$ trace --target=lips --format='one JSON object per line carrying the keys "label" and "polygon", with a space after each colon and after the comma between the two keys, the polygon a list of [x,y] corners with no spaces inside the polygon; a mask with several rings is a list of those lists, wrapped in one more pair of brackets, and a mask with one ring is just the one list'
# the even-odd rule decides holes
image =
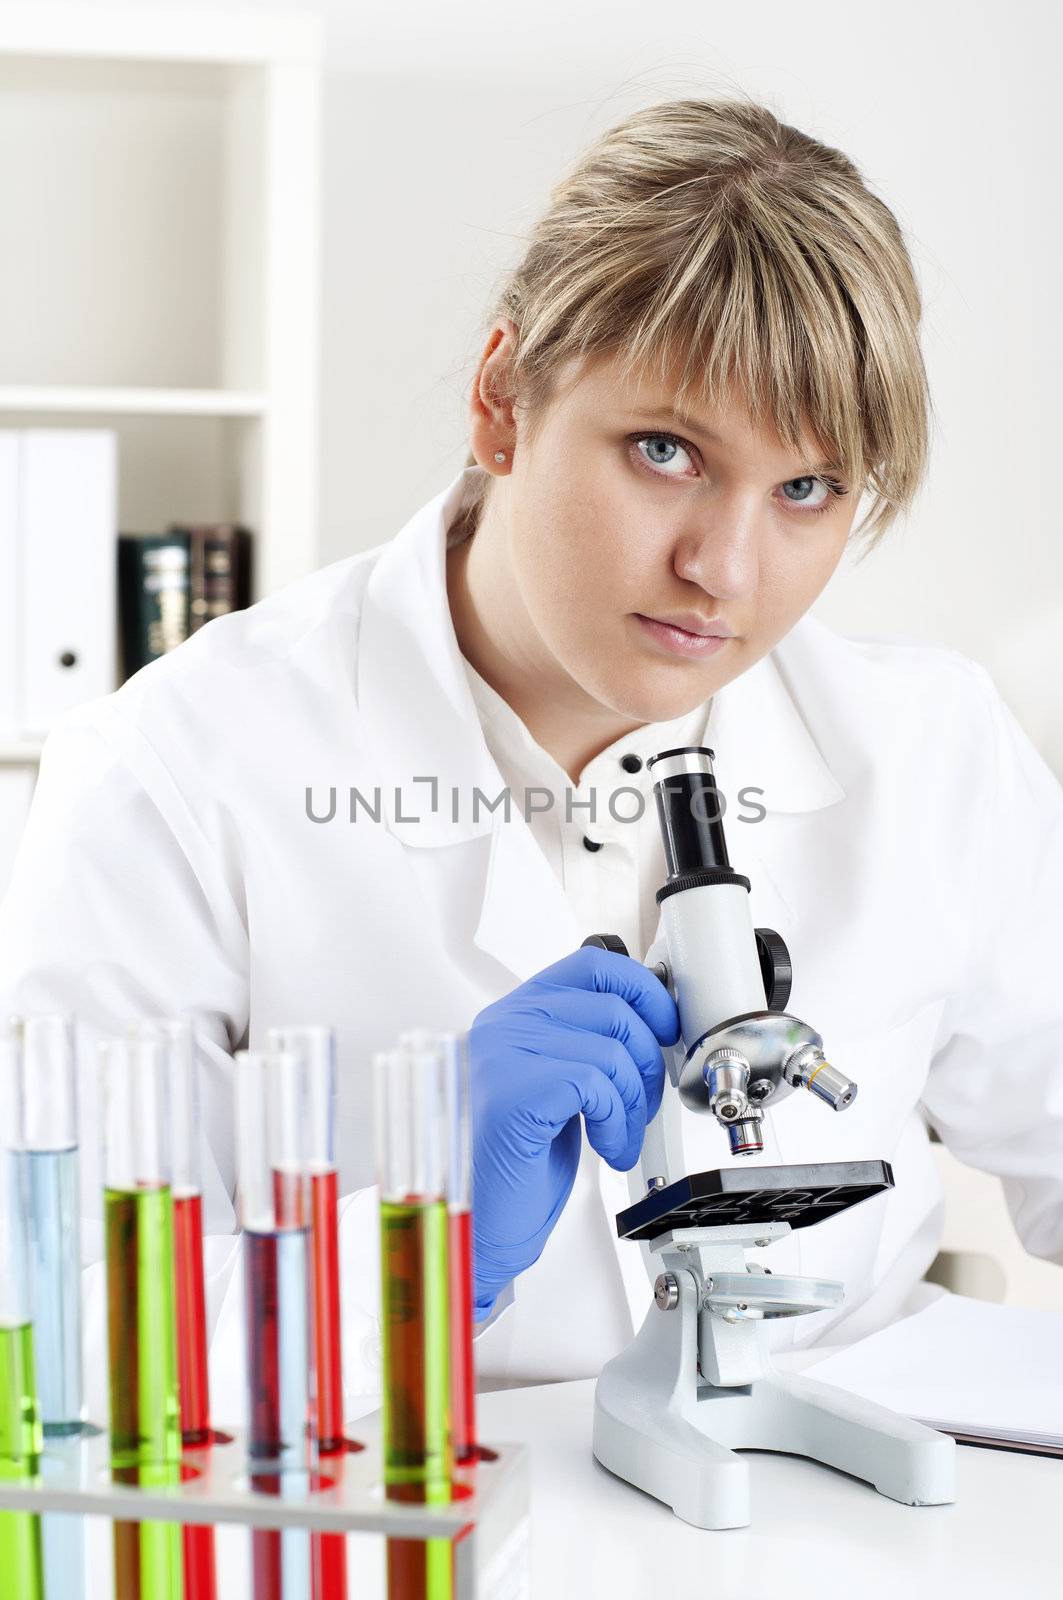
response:
{"label": "lips", "polygon": [[699,637],[710,637],[725,638],[734,637],[734,630],[723,619],[713,618],[705,619],[692,612],[679,612],[649,616],[645,620],[676,628]]}
{"label": "lips", "polygon": [[711,632],[697,633],[692,629],[666,622],[637,613],[632,613],[634,621],[647,642],[657,650],[663,650],[667,655],[694,658],[702,658],[722,649],[731,637]]}

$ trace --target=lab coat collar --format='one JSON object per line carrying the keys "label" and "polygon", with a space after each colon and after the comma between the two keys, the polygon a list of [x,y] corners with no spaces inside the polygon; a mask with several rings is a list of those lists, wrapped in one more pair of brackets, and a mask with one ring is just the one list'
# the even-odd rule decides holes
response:
{"label": "lab coat collar", "polygon": [[484,739],[453,627],[446,586],[446,536],[474,485],[475,468],[466,468],[445,489],[414,514],[377,559],[366,588],[359,630],[356,693],[361,724],[373,764],[366,784],[379,790],[381,817],[405,845],[428,847],[456,844],[492,832],[494,815],[481,803],[474,814],[472,796],[477,785],[491,800],[504,785]]}

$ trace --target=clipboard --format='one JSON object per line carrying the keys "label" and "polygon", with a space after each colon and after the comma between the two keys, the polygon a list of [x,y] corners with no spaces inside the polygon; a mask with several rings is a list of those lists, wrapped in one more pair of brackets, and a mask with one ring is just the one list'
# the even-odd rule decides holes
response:
{"label": "clipboard", "polygon": [[918,1418],[924,1425],[951,1436],[957,1443],[976,1447],[1051,1457],[1063,1459],[1063,1439],[1055,1441],[1049,1439],[1033,1440],[996,1434],[962,1431],[955,1427],[944,1426],[934,1420]]}

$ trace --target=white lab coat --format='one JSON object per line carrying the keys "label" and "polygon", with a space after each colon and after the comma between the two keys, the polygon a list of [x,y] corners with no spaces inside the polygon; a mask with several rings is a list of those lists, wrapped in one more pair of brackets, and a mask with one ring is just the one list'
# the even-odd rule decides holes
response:
{"label": "white lab coat", "polygon": [[[212,1372],[217,1420],[241,1420],[239,1275],[235,1272],[229,1052],[262,1045],[269,1025],[321,1021],[337,1028],[347,1400],[374,1393],[379,1359],[369,1058],[407,1026],[465,1029],[482,1007],[601,930],[580,926],[520,814],[472,813],[473,787],[492,797],[503,787],[476,718],[445,598],[444,540],[472,471],[467,468],[387,543],[322,569],[244,612],[218,619],[113,693],[67,715],[46,741],[35,800],[0,917],[0,1001],[6,1011],[61,1008],[76,1012],[85,1063],[96,1037],[139,1015],[197,1010],[207,1079],[205,1195],[211,1271]],[[1063,1263],[1063,792],[980,666],[948,648],[888,639],[849,640],[807,615],[764,659],[714,695],[709,731],[719,782],[732,807],[727,836],[733,865],[750,878],[753,922],[782,933],[796,968],[790,1008],[822,1033],[829,1057],[860,1084],[856,1104],[838,1116],[806,1094],[792,1095],[769,1117],[764,1162],[884,1158],[893,1164],[895,1190],[769,1247],[767,1265],[845,1280],[846,1306],[774,1326],[777,1348],[855,1337],[893,1318],[939,1249],[943,1207],[923,1111],[959,1159],[1001,1175],[1016,1228],[1029,1251]],[[489,1384],[592,1374],[628,1340],[649,1306],[650,1286],[638,1249],[615,1239],[614,1213],[628,1203],[627,1180],[585,1145],[576,1187],[548,1246],[477,1340],[481,1378]],[[82,1110],[87,1259],[100,1257],[95,1087],[86,1068]],[[711,1119],[686,1115],[692,1169],[727,1165],[726,1139]],[[350,788],[382,799],[382,820],[347,820]],[[747,786],[763,790],[764,821],[740,821],[734,797]],[[99,1282],[90,1287],[89,1340],[103,1339]],[[98,1409],[102,1360],[87,1360]]]}

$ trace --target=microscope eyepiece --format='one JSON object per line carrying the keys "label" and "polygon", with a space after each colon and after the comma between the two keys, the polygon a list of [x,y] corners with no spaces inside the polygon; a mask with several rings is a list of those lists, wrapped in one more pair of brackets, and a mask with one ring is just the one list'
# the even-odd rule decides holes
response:
{"label": "microscope eyepiece", "polygon": [[682,747],[658,753],[646,763],[654,778],[654,791],[670,879],[709,869],[731,870],[722,821],[723,801],[717,789],[713,765],[714,753],[706,747]]}
{"label": "microscope eyepiece", "polygon": [[715,754],[709,747],[677,747],[657,753],[646,761],[647,771],[661,763],[661,770],[653,775],[656,782],[677,772],[707,772],[711,777],[713,771],[711,763],[715,758]]}

